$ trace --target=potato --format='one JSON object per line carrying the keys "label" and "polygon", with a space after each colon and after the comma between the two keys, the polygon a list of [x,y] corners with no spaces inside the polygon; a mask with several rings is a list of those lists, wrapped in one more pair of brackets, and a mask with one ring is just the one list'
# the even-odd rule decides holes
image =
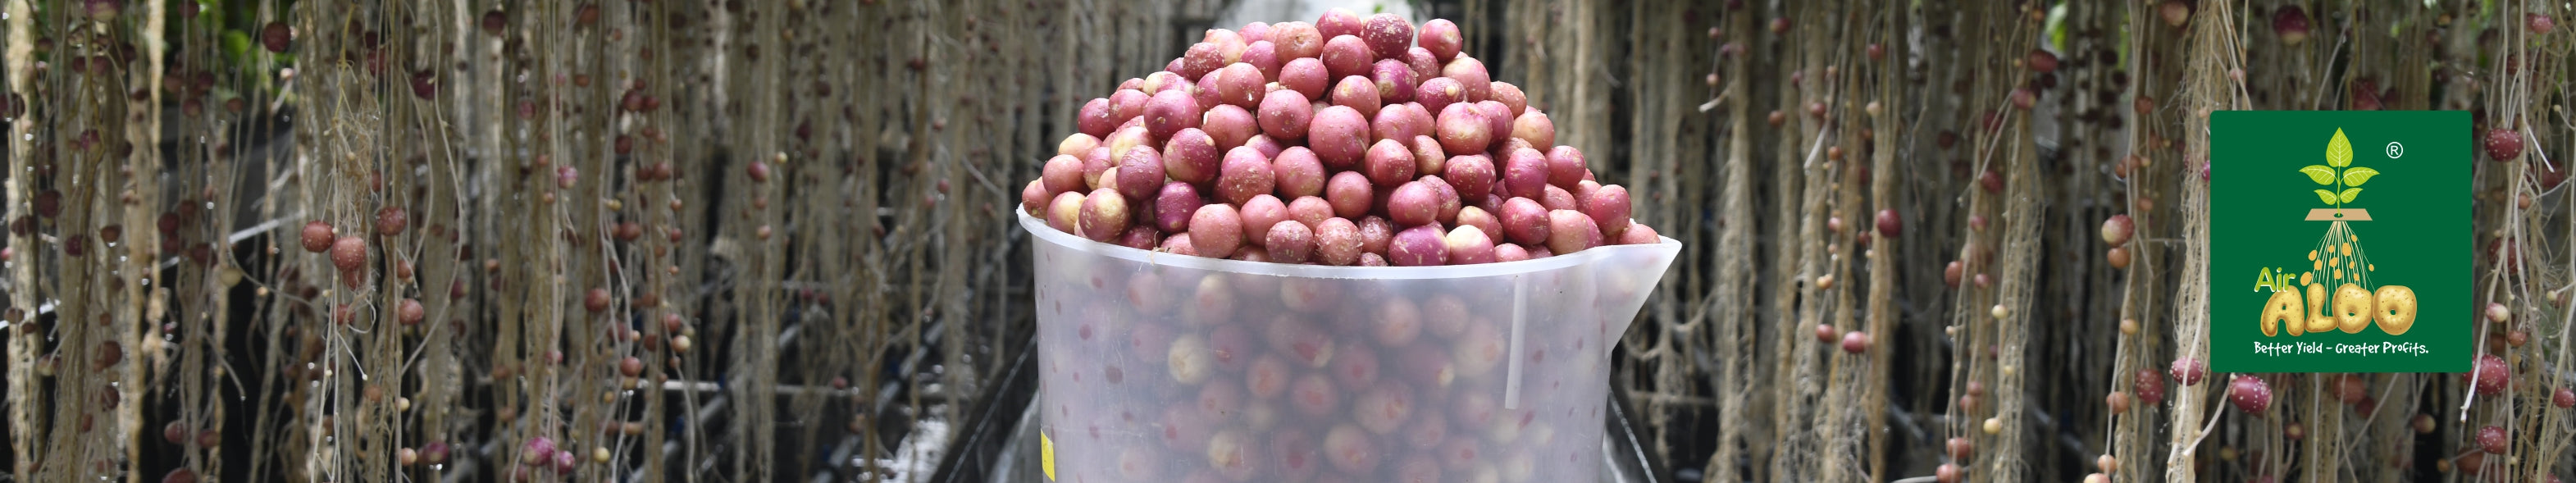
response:
{"label": "potato", "polygon": [[1162,171],[1172,179],[1184,182],[1204,184],[1215,180],[1221,169],[1220,156],[1224,149],[1210,134],[1198,128],[1187,128],[1178,132],[1165,144],[1160,157],[1163,164]]}
{"label": "potato", "polygon": [[1308,130],[1308,145],[1327,168],[1335,170],[1353,169],[1365,155],[1371,135],[1367,119],[1354,108],[1337,105],[1318,110]]}
{"label": "potato", "polygon": [[[1525,93],[1517,86],[1508,82],[1496,81],[1490,84],[1489,100],[1500,102],[1509,109],[1509,113],[1514,119],[1527,114],[1527,98]],[[1553,143],[1542,143],[1542,147]]]}
{"label": "potato", "polygon": [[1299,140],[1304,139],[1315,114],[1308,97],[1296,90],[1283,89],[1268,92],[1259,108],[1258,123],[1263,134],[1277,140]]}
{"label": "potato", "polygon": [[1095,241],[1109,242],[1124,234],[1130,223],[1130,212],[1124,196],[1114,189],[1103,188],[1092,191],[1082,202],[1076,226],[1081,235]]}
{"label": "potato", "polygon": [[1501,181],[1504,186],[1503,190],[1508,196],[1536,199],[1543,197],[1545,188],[1548,184],[1548,163],[1546,157],[1534,150],[1520,149],[1508,152],[1503,160]]}
{"label": "potato", "polygon": [[1579,210],[1581,206],[1578,200],[1567,190],[1553,185],[1547,185],[1542,188],[1542,195],[1539,199],[1541,205],[1550,210]]}
{"label": "potato", "polygon": [[1035,179],[1026,184],[1021,194],[1023,205],[1021,209],[1033,216],[1042,217],[1046,214],[1046,210],[1053,197],[1050,191],[1046,189],[1043,179]]}
{"label": "potato", "polygon": [[1424,23],[1417,32],[1417,44],[1432,54],[1437,60],[1446,61],[1458,55],[1463,45],[1463,36],[1458,26],[1448,19],[1434,19]]}
{"label": "potato", "polygon": [[1352,418],[1368,431],[1381,436],[1387,436],[1402,428],[1414,412],[1413,395],[1399,384],[1391,383],[1371,383],[1353,400]]}
{"label": "potato", "polygon": [[1077,132],[1098,138],[1106,136],[1113,131],[1119,120],[1116,116],[1107,98],[1095,98],[1086,102],[1079,110],[1077,116]]}
{"label": "potato", "polygon": [[1440,68],[1445,61],[1438,59],[1432,52],[1421,47],[1417,46],[1408,49],[1403,56],[1397,58],[1405,63],[1412,78],[1417,86],[1439,76]]}
{"label": "potato", "polygon": [[1235,62],[1242,50],[1246,48],[1249,41],[1236,31],[1229,29],[1218,28],[1206,30],[1201,41],[1215,44],[1219,47],[1219,51],[1225,58],[1227,63]]}
{"label": "potato", "polygon": [[1489,237],[1503,237],[1500,220],[1490,212],[1476,206],[1466,206],[1455,217],[1454,224],[1458,227],[1476,227]]}
{"label": "potato", "polygon": [[1327,182],[1324,195],[1332,209],[1333,215],[1346,218],[1356,218],[1367,215],[1372,207],[1374,192],[1370,180],[1358,171],[1345,171],[1333,174]]}
{"label": "potato", "polygon": [[1194,185],[1185,182],[1173,181],[1165,184],[1154,197],[1155,227],[1167,233],[1183,233],[1189,230],[1189,223],[1201,206],[1206,204]]}
{"label": "potato", "polygon": [[1329,203],[1321,198],[1313,196],[1305,196],[1293,199],[1288,202],[1288,209],[1289,219],[1297,221],[1311,229],[1319,228],[1320,224],[1326,219],[1334,218]]}
{"label": "potato", "polygon": [[1194,88],[1197,77],[1184,77],[1175,72],[1164,71],[1162,72],[1154,72],[1147,75],[1141,89],[1149,95],[1159,94],[1166,91],[1177,90],[1187,91]]}
{"label": "potato", "polygon": [[1254,197],[1242,205],[1241,211],[1243,218],[1244,240],[1251,245],[1267,248],[1268,232],[1280,221],[1289,220],[1285,204],[1276,197],[1268,194],[1262,194]]}
{"label": "potato", "polygon": [[1337,81],[1330,95],[1331,104],[1352,108],[1365,117],[1375,117],[1382,106],[1376,84],[1362,76],[1346,76]]}
{"label": "potato", "polygon": [[1204,115],[1204,109],[1190,94],[1179,91],[1165,91],[1155,95],[1147,101],[1144,114],[1145,126],[1155,140],[1168,139],[1182,128],[1197,128]]}
{"label": "potato", "polygon": [[1526,245],[1537,245],[1546,243],[1552,236],[1548,210],[1533,200],[1522,197],[1514,197],[1505,201],[1497,217],[1502,226],[1505,239],[1515,243]]}
{"label": "potato", "polygon": [[1103,144],[1101,140],[1086,134],[1077,133],[1067,137],[1058,144],[1057,155],[1079,155]]}
{"label": "potato", "polygon": [[1411,227],[1436,223],[1440,201],[1436,190],[1429,185],[1418,181],[1412,181],[1396,187],[1389,199],[1387,212],[1390,220],[1397,226]]}
{"label": "potato", "polygon": [[1255,115],[1244,108],[1228,104],[1221,104],[1207,111],[1203,116],[1200,128],[1214,140],[1218,150],[1225,150],[1241,146],[1254,136],[1262,134]]}
{"label": "potato", "polygon": [[1401,57],[1401,53],[1396,56],[1391,56],[1378,61],[1372,65],[1370,79],[1375,83],[1381,100],[1390,103],[1402,103],[1412,101],[1415,90],[1418,84],[1411,68]]}
{"label": "potato", "polygon": [[1333,79],[1328,69],[1321,60],[1310,58],[1298,58],[1289,61],[1282,65],[1280,74],[1276,81],[1282,88],[1295,91],[1311,100],[1322,100]]}
{"label": "potato", "polygon": [[1423,177],[1418,181],[1434,189],[1437,200],[1435,218],[1439,223],[1453,223],[1457,215],[1463,208],[1463,199],[1461,194],[1443,179],[1435,175]]}
{"label": "potato", "polygon": [[1579,199],[1580,211],[1593,220],[1597,227],[1604,227],[1603,234],[1612,239],[1618,239],[1630,224],[1631,207],[1629,194],[1623,186],[1615,185],[1607,185],[1594,190],[1589,196]]}
{"label": "potato", "polygon": [[[1476,110],[1488,124],[1489,130],[1493,142],[1497,144],[1513,141],[1511,135],[1514,118],[1508,107],[1498,102],[1489,100],[1474,103]],[[1540,145],[1532,145],[1533,149]]]}
{"label": "potato", "polygon": [[1042,168],[1041,180],[1047,193],[1059,193],[1085,189],[1089,182],[1085,179],[1084,162],[1075,156],[1059,155],[1050,159]]}
{"label": "potato", "polygon": [[1357,263],[1362,250],[1359,229],[1355,223],[1346,218],[1330,217],[1318,222],[1315,231],[1317,256],[1316,260],[1326,265],[1347,266]]}
{"label": "potato", "polygon": [[1272,193],[1276,180],[1270,159],[1263,156],[1255,149],[1248,147],[1239,147],[1227,152],[1216,185],[1217,198],[1231,204],[1240,204],[1250,201],[1253,196]]}
{"label": "potato", "polygon": [[1326,38],[1314,25],[1304,22],[1285,22],[1272,25],[1270,40],[1276,44],[1283,59],[1315,58],[1321,54]]}
{"label": "potato", "polygon": [[1326,180],[1324,167],[1311,150],[1301,146],[1289,148],[1273,159],[1271,169],[1275,176],[1274,187],[1281,196],[1297,197],[1317,196],[1324,194]]}
{"label": "potato", "polygon": [[1119,236],[1115,244],[1141,250],[1151,250],[1160,244],[1163,238],[1161,231],[1150,225],[1140,224],[1132,226],[1124,233]]}
{"label": "potato", "polygon": [[1435,132],[1446,153],[1455,156],[1483,153],[1492,143],[1494,132],[1491,124],[1484,119],[1482,113],[1467,103],[1454,103],[1444,108],[1437,118]]}
{"label": "potato", "polygon": [[1489,99],[1490,89],[1490,77],[1484,65],[1476,59],[1462,55],[1449,60],[1442,68],[1441,76],[1454,79],[1460,83],[1463,94],[1462,101],[1469,102],[1484,101]]}
{"label": "potato", "polygon": [[1279,55],[1276,43],[1265,40],[1258,40],[1248,44],[1246,49],[1241,56],[1241,61],[1254,67],[1260,72],[1265,83],[1270,79],[1276,79],[1285,60]]}
{"label": "potato", "polygon": [[1138,118],[1144,113],[1144,106],[1151,96],[1140,89],[1123,89],[1113,93],[1108,99],[1108,110],[1112,126],[1123,124],[1130,120]]}
{"label": "potato", "polygon": [[1496,246],[1494,251],[1495,255],[1496,263],[1504,263],[1527,260],[1531,258],[1530,254],[1517,244],[1505,243]]}
{"label": "potato", "polygon": [[1550,234],[1546,244],[1552,254],[1569,254],[1601,245],[1603,237],[1597,227],[1591,219],[1574,210],[1553,210],[1548,213],[1548,222]]}
{"label": "potato", "polygon": [[1061,232],[1081,236],[1078,230],[1081,208],[1087,197],[1083,192],[1075,191],[1068,191],[1059,194],[1050,202],[1046,217],[1049,226]]}
{"label": "potato", "polygon": [[1369,180],[1377,186],[1397,186],[1414,179],[1417,165],[1410,152],[1402,143],[1392,139],[1382,139],[1368,150],[1362,168]]}
{"label": "potato", "polygon": [[[1467,324],[1463,332],[1454,339],[1452,348],[1453,362],[1460,377],[1471,379],[1478,379],[1493,372],[1509,354],[1506,338],[1497,324],[1487,323]],[[1461,413],[1455,414],[1473,420],[1472,408],[1462,408]],[[1469,427],[1479,426],[1470,422]]]}
{"label": "potato", "polygon": [[1384,218],[1372,215],[1362,218],[1358,222],[1362,239],[1362,252],[1384,255],[1390,246],[1392,237],[1395,232],[1394,225]]}
{"label": "potato", "polygon": [[1196,103],[1202,112],[1215,106],[1224,105],[1223,99],[1219,95],[1217,85],[1223,77],[1224,69],[1217,69],[1193,80],[1185,90]]}
{"label": "potato", "polygon": [[1258,150],[1263,158],[1274,158],[1287,147],[1267,135],[1255,135],[1245,141],[1242,147],[1249,147]]}
{"label": "potato", "polygon": [[1257,42],[1269,40],[1273,27],[1269,24],[1265,22],[1251,22],[1236,30],[1242,38],[1248,42]]}
{"label": "potato", "polygon": [[1156,250],[1179,255],[1196,256],[1202,256],[1196,249],[1188,233],[1178,233],[1166,237]]}
{"label": "potato", "polygon": [[1189,79],[1196,79],[1225,65],[1222,51],[1217,44],[1209,42],[1199,42],[1190,46],[1180,58],[1179,70],[1169,71]]}
{"label": "potato", "polygon": [[1324,454],[1333,467],[1351,473],[1371,473],[1379,466],[1382,455],[1376,443],[1362,429],[1350,424],[1339,424],[1328,431],[1324,440]]}
{"label": "potato", "polygon": [[1589,171],[1585,155],[1578,149],[1571,146],[1555,146],[1546,153],[1547,167],[1547,180],[1548,184],[1572,189],[1579,182],[1590,177]]}
{"label": "potato", "polygon": [[1545,113],[1531,108],[1513,120],[1511,131],[1512,137],[1529,143],[1533,146],[1550,146],[1555,142],[1556,134],[1552,121]]}
{"label": "potato", "polygon": [[1264,92],[1263,85],[1269,82],[1257,67],[1247,63],[1235,62],[1216,71],[1217,76],[1214,87],[1219,101],[1224,104],[1237,106],[1248,110],[1257,108],[1261,97]]}
{"label": "potato", "polygon": [[1265,235],[1266,241],[1263,246],[1269,250],[1273,260],[1278,263],[1303,264],[1312,260],[1316,241],[1315,234],[1309,226],[1302,222],[1292,219],[1284,219],[1270,226]]}
{"label": "potato", "polygon": [[1235,256],[1231,257],[1232,260],[1243,261],[1267,263],[1271,261],[1267,253],[1266,249],[1258,246],[1246,246],[1239,249]]}
{"label": "potato", "polygon": [[[1171,343],[1166,355],[1166,367],[1174,381],[1187,385],[1193,385],[1206,381],[1215,371],[1215,357],[1203,338],[1194,334],[1180,336]],[[1172,431],[1167,430],[1165,434],[1169,435]],[[1188,412],[1195,417],[1196,413]]]}
{"label": "potato", "polygon": [[1496,259],[1494,242],[1482,230],[1475,226],[1462,225],[1448,233],[1444,240],[1449,255],[1448,263],[1454,265],[1494,263]]}
{"label": "potato", "polygon": [[1628,227],[1622,229],[1616,243],[1622,245],[1648,245],[1661,243],[1661,237],[1653,228],[1642,223],[1631,222]]}
{"label": "potato", "polygon": [[1189,227],[1193,229],[1188,232],[1193,246],[1200,255],[1215,258],[1226,258],[1231,256],[1243,245],[1244,221],[1240,213],[1232,206],[1224,204],[1208,204],[1200,207],[1190,216]]}
{"label": "potato", "polygon": [[1496,174],[1494,162],[1487,156],[1480,154],[1472,154],[1450,158],[1445,163],[1445,170],[1438,173],[1463,195],[1478,198],[1493,192]]}
{"label": "potato", "polygon": [[[1100,179],[1109,170],[1117,167],[1118,159],[1112,155],[1113,149],[1109,148],[1096,148],[1083,156],[1081,168],[1082,185],[1067,191],[1085,191],[1103,186]],[[1142,132],[1138,132],[1138,136],[1143,136]]]}
{"label": "potato", "polygon": [[1144,200],[1153,198],[1160,190],[1167,178],[1165,174],[1165,163],[1159,152],[1149,146],[1128,150],[1121,160],[1116,189],[1121,194],[1132,200]]}
{"label": "potato", "polygon": [[1448,261],[1447,246],[1439,226],[1435,225],[1419,225],[1397,232],[1390,242],[1388,257],[1390,264],[1394,266],[1433,266],[1446,265]]}
{"label": "potato", "polygon": [[[1289,384],[1288,395],[1291,408],[1310,418],[1329,418],[1337,411],[1341,402],[1340,392],[1324,374],[1308,373],[1297,378]],[[1291,365],[1297,364],[1292,355]]]}
{"label": "potato", "polygon": [[1369,75],[1369,69],[1376,59],[1363,40],[1353,35],[1331,36],[1327,41],[1319,58],[1327,68],[1331,79],[1340,79],[1356,76],[1364,78]]}
{"label": "potato", "polygon": [[1367,267],[1386,267],[1390,265],[1386,259],[1381,255],[1377,253],[1363,252],[1360,259],[1358,266]]}
{"label": "potato", "polygon": [[1402,144],[1409,144],[1410,140],[1434,133],[1430,129],[1433,124],[1419,121],[1423,116],[1417,116],[1412,111],[1414,103],[1385,105],[1371,119],[1371,130],[1374,137],[1380,140],[1394,140]]}
{"label": "potato", "polygon": [[[1286,357],[1292,364],[1318,369],[1326,367],[1336,355],[1336,344],[1330,332],[1294,315],[1280,314],[1263,328],[1264,340],[1268,341],[1273,350]],[[1292,387],[1292,393],[1300,391],[1303,385],[1301,380],[1300,387]],[[1324,381],[1329,388],[1330,381]]]}
{"label": "potato", "polygon": [[1433,77],[1418,83],[1414,93],[1413,102],[1420,103],[1427,111],[1435,113],[1445,113],[1447,106],[1455,104],[1473,104],[1465,99],[1465,91],[1463,85],[1455,79],[1443,77]]}

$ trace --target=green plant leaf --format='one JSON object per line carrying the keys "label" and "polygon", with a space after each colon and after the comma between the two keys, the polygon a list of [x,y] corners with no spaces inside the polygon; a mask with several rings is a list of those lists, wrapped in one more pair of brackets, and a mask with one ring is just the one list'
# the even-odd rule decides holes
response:
{"label": "green plant leaf", "polygon": [[2363,184],[2372,177],[2380,173],[2375,170],[2365,167],[2354,167],[2345,171],[2342,176],[2344,183],[2349,186],[2359,186]]}
{"label": "green plant leaf", "polygon": [[2333,204],[2337,203],[2337,196],[2332,192],[2327,190],[2319,189],[2317,190],[2313,190],[2313,192],[2320,196],[2321,201],[2327,204]]}
{"label": "green plant leaf", "polygon": [[2362,188],[2349,188],[2340,193],[2338,196],[2342,203],[2349,203],[2353,201],[2362,190]]}
{"label": "green plant leaf", "polygon": [[2318,165],[2313,165],[2299,169],[2299,171],[2305,174],[2318,184],[2323,185],[2329,185],[2334,183],[2335,170],[2326,166]]}
{"label": "green plant leaf", "polygon": [[2353,155],[2350,143],[2339,127],[2331,139],[2327,148],[2326,156],[2329,165],[2338,168],[2347,167],[2350,163]]}

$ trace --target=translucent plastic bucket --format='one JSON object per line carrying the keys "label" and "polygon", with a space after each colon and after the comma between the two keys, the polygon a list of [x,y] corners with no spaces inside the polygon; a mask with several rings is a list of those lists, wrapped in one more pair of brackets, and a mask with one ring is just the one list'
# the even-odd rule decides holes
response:
{"label": "translucent plastic bucket", "polygon": [[1591,482],[1600,475],[1609,350],[1617,341],[1682,245],[1669,237],[1654,245],[1607,246],[1556,257],[1509,263],[1437,267],[1329,267],[1246,262],[1159,253],[1092,241],[1057,230],[1023,213],[1019,223],[1033,235],[1045,460],[1053,482]]}

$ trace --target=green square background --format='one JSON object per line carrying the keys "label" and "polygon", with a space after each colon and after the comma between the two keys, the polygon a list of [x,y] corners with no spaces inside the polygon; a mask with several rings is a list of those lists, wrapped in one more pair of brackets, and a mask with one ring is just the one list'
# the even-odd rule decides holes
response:
{"label": "green square background", "polygon": [[[2211,369],[2220,372],[2466,372],[2472,359],[2472,313],[2469,303],[2473,267],[2471,122],[2464,111],[2220,111],[2211,116],[2210,286]],[[2254,288],[2263,268],[2287,269],[2292,279],[2311,268],[2307,255],[2326,234],[2333,222],[2304,220],[2310,209],[2334,207],[2320,201],[2312,189],[2335,189],[2315,183],[2298,169],[2325,164],[2329,142],[2339,127],[2353,147],[2352,167],[2369,167],[2382,173],[2359,186],[2364,191],[2343,207],[2366,209],[2374,221],[2348,223],[2375,269],[2369,274],[2372,287],[2403,284],[2414,291],[2420,303],[2416,322],[2406,334],[2391,337],[2373,325],[2358,333],[2329,332],[2265,337],[2257,324],[2271,291]],[[2412,342],[2426,347],[2423,355],[2400,353],[2357,354],[2333,352],[2336,343]],[[2256,343],[2321,343],[2327,350],[2321,353],[2260,354],[2253,348]],[[2402,155],[2391,160],[2386,146],[2393,141],[2403,145]]]}

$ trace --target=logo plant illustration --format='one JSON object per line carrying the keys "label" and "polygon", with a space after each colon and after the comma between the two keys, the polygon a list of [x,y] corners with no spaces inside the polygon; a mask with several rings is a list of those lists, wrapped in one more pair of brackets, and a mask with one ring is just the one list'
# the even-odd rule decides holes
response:
{"label": "logo plant illustration", "polygon": [[2317,184],[2333,186],[2334,190],[2322,189],[2313,190],[2323,202],[2340,208],[2345,204],[2353,202],[2362,190],[2361,185],[2380,172],[2368,167],[2349,167],[2352,161],[2353,153],[2349,141],[2339,127],[2331,139],[2326,151],[2327,165],[2310,165],[2299,170]]}

